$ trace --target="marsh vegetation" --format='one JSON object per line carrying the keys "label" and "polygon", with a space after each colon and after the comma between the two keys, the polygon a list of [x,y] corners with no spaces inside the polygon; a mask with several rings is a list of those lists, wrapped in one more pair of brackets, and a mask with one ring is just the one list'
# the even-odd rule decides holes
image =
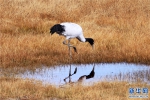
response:
{"label": "marsh vegetation", "polygon": [[[76,47],[79,52],[77,54],[73,52],[72,57],[73,55],[72,64],[99,63],[123,62],[132,63],[145,64],[150,65],[150,6],[150,0],[81,0],[21,0],[0,0],[0,68],[5,68],[9,69],[17,67],[31,68],[32,70],[42,65],[49,66],[69,64],[69,57],[68,48],[62,44],[64,37],[58,37],[57,34],[51,36],[49,32],[50,27],[57,23],[66,22],[74,22],[80,25],[83,29],[85,37],[92,37],[95,41],[95,47],[93,51],[88,43],[82,43],[75,39],[70,42]],[[32,80],[2,76],[0,73],[0,99],[15,98],[26,98],[30,100],[37,99],[68,99],[75,100],[79,99],[112,100],[112,99],[119,100],[128,100],[128,91],[129,87],[146,87],[150,88],[149,84],[138,82],[131,84],[127,82],[100,82],[92,86],[85,87],[83,86],[77,86],[70,88],[61,89],[48,85],[43,86],[42,82],[39,82]]]}
{"label": "marsh vegetation", "polygon": [[45,64],[46,65],[55,65],[64,64],[68,63],[68,48],[62,44],[64,37],[58,37],[55,33],[52,37],[49,32],[50,27],[57,23],[66,22],[74,22],[80,25],[83,29],[85,37],[92,37],[95,41],[95,49],[93,50],[91,49],[89,44],[81,43],[76,39],[71,41],[71,44],[75,45],[79,52],[78,54],[73,54],[72,63],[79,63],[108,62],[126,62],[150,64],[150,37],[149,39],[150,34],[150,18],[150,0],[126,0],[128,1],[120,0],[94,0],[90,1],[82,0],[68,0],[64,1],[60,0],[57,1],[53,0],[34,0],[30,1],[24,0],[17,0],[13,1],[9,0],[5,1],[4,0],[0,0],[1,5],[0,12],[0,28],[0,66],[3,67],[24,66]]}

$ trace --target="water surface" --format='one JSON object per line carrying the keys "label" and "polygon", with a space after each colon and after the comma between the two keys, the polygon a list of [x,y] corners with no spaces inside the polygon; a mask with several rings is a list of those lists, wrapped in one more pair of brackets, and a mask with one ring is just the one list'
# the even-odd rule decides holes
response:
{"label": "water surface", "polygon": [[[112,81],[116,80],[123,81],[134,82],[140,80],[140,81],[150,83],[150,76],[149,74],[150,70],[150,66],[142,65],[131,64],[121,63],[111,63],[109,64],[95,64],[95,74],[94,78],[93,78],[83,81],[83,84],[87,85],[92,84],[95,82],[102,81]],[[55,67],[42,66],[39,68],[35,69],[35,71],[32,71],[28,70],[22,73],[19,73],[15,76],[19,77],[33,79],[42,81],[44,83],[49,83],[53,85],[61,85],[65,84],[64,80],[69,74],[70,65],[64,65],[62,66],[53,66]],[[89,74],[93,68],[94,64],[88,64],[76,65],[72,64],[71,66],[72,70],[71,68],[72,74],[77,66],[77,73],[71,77],[71,81],[76,83],[80,76]],[[68,83],[68,80],[67,81]]]}
{"label": "water surface", "polygon": [[[94,65],[95,67],[95,74],[94,78],[89,79],[84,81],[83,82],[84,85],[89,85],[99,81],[115,81],[117,80],[122,81],[126,81],[131,82],[140,81],[150,83],[150,66],[144,65],[131,64],[123,63],[111,63],[107,64],[84,64],[78,65],[72,64],[71,67],[72,74],[77,66],[77,73],[71,77],[71,81],[73,82],[77,82],[78,79],[83,75],[88,75],[91,71],[93,68]],[[44,83],[46,83],[54,85],[61,85],[65,84],[64,80],[69,74],[70,65],[62,65],[58,66],[54,66],[52,67],[46,66],[42,66],[33,70],[31,70],[23,68],[17,69],[19,68],[9,69],[6,70],[0,69],[1,74],[0,75],[0,76],[5,75],[17,77],[26,78],[30,79],[39,80],[43,82]],[[68,82],[69,80],[67,79],[66,81]]]}

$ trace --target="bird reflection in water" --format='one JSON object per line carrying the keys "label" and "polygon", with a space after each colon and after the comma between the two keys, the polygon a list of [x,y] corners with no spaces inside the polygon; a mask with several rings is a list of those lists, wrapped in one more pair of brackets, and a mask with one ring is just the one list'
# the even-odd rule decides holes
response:
{"label": "bird reflection in water", "polygon": [[[72,82],[71,80],[71,76],[72,76],[77,73],[77,67],[75,68],[74,73],[70,74],[72,75],[69,74],[69,76],[65,78],[64,79],[65,84],[59,87],[64,87],[68,85],[72,85],[71,86],[77,83],[77,84],[81,84],[82,82],[86,80],[94,77],[95,73],[94,68],[95,70],[95,63],[93,67],[93,68],[89,74],[88,75],[84,75],[80,76],[76,82]],[[68,83],[67,80],[67,79],[69,79]]]}

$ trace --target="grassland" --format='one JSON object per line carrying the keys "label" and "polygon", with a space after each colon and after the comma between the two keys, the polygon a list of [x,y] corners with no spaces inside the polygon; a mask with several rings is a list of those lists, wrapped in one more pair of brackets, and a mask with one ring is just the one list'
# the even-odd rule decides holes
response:
{"label": "grassland", "polygon": [[[41,83],[42,82],[37,82],[30,80],[25,80],[13,78],[0,78],[1,83],[0,88],[0,92],[1,96],[0,99],[3,100],[9,100],[6,98],[10,98],[16,100],[57,100],[137,100],[137,98],[129,98],[129,88],[137,88],[137,87],[141,88],[145,87],[150,88],[150,85],[149,85],[142,83],[130,84],[126,82],[102,82],[95,84],[96,85],[86,87],[78,85],[76,86],[71,86],[71,88],[57,88],[50,85],[43,86]],[[144,100],[148,100],[148,98],[144,98]],[[150,91],[148,94],[149,97],[150,93]]]}
{"label": "grassland", "polygon": [[72,63],[76,63],[107,62],[128,62],[150,64],[150,32],[150,1],[148,0],[94,0],[90,1],[84,0],[45,0],[34,0],[30,1],[26,0],[0,0],[0,51],[0,67],[26,66],[33,65],[39,65],[44,64],[49,66],[54,65],[68,63],[68,48],[62,44],[64,37],[60,37],[56,34],[52,36],[49,33],[50,27],[57,23],[66,22],[73,22],[77,23],[82,26],[84,33],[85,37],[90,37],[94,38],[95,42],[95,48],[94,50],[90,47],[88,43],[81,43],[75,39],[70,42],[77,47],[78,53],[79,54],[73,53],[73,58]]}
{"label": "grassland", "polygon": [[[93,51],[88,43],[82,43],[75,39],[70,42],[77,47],[78,55],[72,51],[72,57],[73,55],[72,63],[82,63],[121,62],[149,64],[150,64],[150,0],[56,0],[0,0],[0,67],[6,68],[15,67],[26,67],[42,65],[47,65],[49,66],[63,64],[67,64],[69,59],[68,52],[68,47],[62,44],[64,37],[61,37],[55,34],[56,35],[50,36],[49,31],[50,27],[57,23],[66,22],[74,22],[80,25],[83,29],[85,37],[92,37],[95,41],[95,47]],[[12,78],[0,77],[0,99],[5,100],[9,98],[27,98],[27,100],[46,99],[67,99],[76,100],[80,99],[93,100],[128,100],[128,91],[129,87],[147,87],[150,89],[149,85],[141,83],[130,84],[126,82],[100,82],[93,86],[86,87],[80,86],[76,86],[71,88],[59,89],[50,85],[43,86],[40,82],[36,82],[31,80],[27,80]]]}

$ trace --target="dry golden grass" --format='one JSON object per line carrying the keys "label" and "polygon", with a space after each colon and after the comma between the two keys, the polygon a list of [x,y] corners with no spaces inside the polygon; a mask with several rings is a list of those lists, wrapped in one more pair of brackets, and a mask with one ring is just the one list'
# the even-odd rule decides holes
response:
{"label": "dry golden grass", "polygon": [[64,22],[73,22],[77,23],[82,26],[84,33],[85,37],[90,37],[94,38],[95,42],[95,48],[94,50],[90,47],[88,43],[81,43],[77,40],[72,40],[72,44],[76,46],[79,53],[77,54],[73,53],[73,58],[72,63],[112,62],[126,62],[141,63],[150,64],[150,32],[150,0],[93,0],[91,1],[83,0],[34,0],[30,1],[26,0],[0,0],[0,51],[0,67],[26,66],[33,65],[39,65],[43,64],[50,65],[54,65],[68,63],[68,48],[62,44],[64,37],[60,37],[56,35],[51,36],[49,33],[49,28],[53,25],[57,23]]}
{"label": "dry golden grass", "polygon": [[[94,38],[95,42],[95,48],[94,50],[90,47],[88,43],[81,43],[77,40],[72,40],[72,44],[76,46],[79,54],[73,53],[73,58],[72,63],[115,62],[126,62],[150,64],[150,5],[150,0],[56,0],[0,0],[0,67],[13,67],[15,66],[20,67],[38,65],[44,64],[49,66],[53,65],[64,64],[69,63],[68,48],[62,44],[64,37],[60,37],[56,34],[52,36],[49,33],[49,28],[57,23],[66,22],[73,22],[77,23],[82,26],[84,33],[85,37],[90,37]],[[84,100],[84,99],[88,100],[129,100],[128,95],[128,91],[129,87],[148,87],[150,91],[150,86],[142,83],[131,84],[124,82],[101,82],[93,86],[85,87],[81,86],[77,86],[70,88],[63,89],[59,89],[49,85],[44,86],[39,82],[34,82],[30,80],[26,80],[11,78],[13,79],[2,77],[0,79],[0,99],[15,98],[27,98],[27,100],[39,99],[39,100],[47,98],[47,99],[51,99],[55,98],[59,99]]]}
{"label": "dry golden grass", "polygon": [[[101,82],[92,86],[74,86],[70,88],[57,88],[50,85],[47,85],[43,86],[40,82],[36,82],[31,80],[25,80],[13,78],[9,78],[3,77],[4,78],[0,78],[1,83],[0,84],[0,92],[1,96],[0,99],[5,100],[6,100],[9,98],[20,98],[20,100],[53,100],[54,98],[57,100],[131,100],[131,98],[129,98],[129,88],[138,88],[136,87],[142,88],[146,87],[150,90],[150,86],[146,84],[142,83],[138,83],[130,84],[126,82]],[[133,99],[132,97],[132,100],[137,100],[137,98]],[[150,93],[150,91],[148,94],[149,97]],[[146,98],[143,100],[147,100]]]}

